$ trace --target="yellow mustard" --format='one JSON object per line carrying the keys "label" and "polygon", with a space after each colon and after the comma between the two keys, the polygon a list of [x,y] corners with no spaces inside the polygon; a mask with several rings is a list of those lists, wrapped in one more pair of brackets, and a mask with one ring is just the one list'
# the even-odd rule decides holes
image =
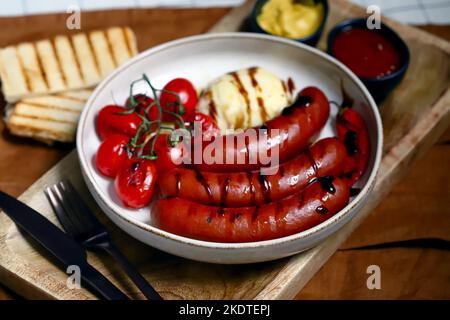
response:
{"label": "yellow mustard", "polygon": [[322,3],[314,3],[314,1],[310,1],[311,5],[303,3],[293,0],[268,0],[263,6],[260,13],[257,18],[258,23],[265,31],[274,35],[297,39],[307,37],[311,35],[319,28],[324,16],[324,9]]}

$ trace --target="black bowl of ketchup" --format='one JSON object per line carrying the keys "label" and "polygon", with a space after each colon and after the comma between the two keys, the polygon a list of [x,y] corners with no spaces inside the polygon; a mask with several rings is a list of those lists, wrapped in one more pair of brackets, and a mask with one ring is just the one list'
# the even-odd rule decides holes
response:
{"label": "black bowl of ketchup", "polygon": [[400,83],[404,76],[408,67],[410,58],[408,48],[404,41],[391,29],[384,24],[381,24],[381,29],[368,29],[366,25],[366,18],[354,19],[344,21],[333,28],[329,34],[328,39],[328,53],[338,59],[353,71],[362,81],[368,89],[374,98],[376,102],[381,102]]}

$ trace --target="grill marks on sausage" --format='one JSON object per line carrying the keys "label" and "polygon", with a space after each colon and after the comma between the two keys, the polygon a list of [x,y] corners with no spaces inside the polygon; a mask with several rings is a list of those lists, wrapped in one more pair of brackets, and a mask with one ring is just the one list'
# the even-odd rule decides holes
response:
{"label": "grill marks on sausage", "polygon": [[[336,189],[333,184],[334,177],[330,176],[325,176],[317,179],[323,190],[335,195]],[[224,216],[226,211],[226,199],[222,199],[222,203],[220,207],[216,207],[207,218],[207,222],[209,225],[212,221],[213,216],[217,211],[217,216]],[[264,175],[258,175],[258,179],[264,191],[266,197],[270,192],[270,184],[267,180]],[[278,215],[284,211],[284,204],[280,201],[273,202],[275,207],[274,218],[277,219]],[[239,212],[232,211],[228,213],[228,218],[231,223],[233,223],[241,218],[243,215]],[[329,213],[329,209],[324,205],[320,205],[315,210],[318,214],[325,215]],[[254,223],[258,218],[260,206],[255,206],[251,218],[251,222]],[[302,207],[304,204],[304,190],[298,194],[298,208]],[[223,185],[225,197],[228,192],[229,183],[230,181],[228,176],[224,181]],[[248,173],[249,181],[252,181],[252,173]],[[190,207],[189,215],[193,214]],[[271,203],[270,198],[265,200]],[[252,188],[252,194],[254,194],[254,188]],[[250,186],[253,186],[252,182]]]}
{"label": "grill marks on sausage", "polygon": [[252,222],[255,222],[257,220],[258,216],[259,206],[255,206],[255,209],[252,215]]}
{"label": "grill marks on sausage", "polygon": [[[333,182],[334,178],[333,176],[325,176],[317,179],[320,184],[322,189],[327,192],[331,194],[335,194],[336,193],[336,189],[332,182]],[[323,205],[319,205],[315,210],[318,214],[324,215],[328,213],[329,212],[328,208]]]}
{"label": "grill marks on sausage", "polygon": [[233,223],[234,223],[236,218],[236,214],[234,212],[230,212],[229,217],[230,222]]}
{"label": "grill marks on sausage", "polygon": [[210,187],[208,183],[200,171],[196,170],[195,171],[195,176],[196,178],[203,187],[207,194],[210,201],[212,202],[212,192]]}
{"label": "grill marks on sausage", "polygon": [[[325,176],[317,179],[321,186],[323,190],[332,194],[335,194],[336,190],[335,186],[333,184],[334,177],[330,176]],[[223,199],[221,206],[216,208],[207,218],[207,223],[211,224],[213,215],[217,212],[217,216],[224,216],[226,212],[226,208],[225,205],[226,201],[227,200]],[[264,175],[258,175],[258,179],[265,193],[270,193],[270,184],[267,180]],[[277,201],[272,204],[275,206],[274,214],[274,218],[277,219],[278,215],[283,212],[284,206],[281,201]],[[231,223],[233,223],[238,220],[242,217],[241,213],[237,211],[230,211],[228,214],[228,218]],[[314,211],[321,215],[325,215],[329,213],[329,209],[324,205],[320,205]],[[251,216],[251,222],[254,223],[258,218],[258,214],[261,206],[255,206],[253,212]],[[302,207],[304,204],[304,190],[298,194],[298,208]],[[229,184],[229,178],[224,180],[223,188],[226,190]],[[252,181],[251,177],[251,173],[249,173],[249,181]],[[268,203],[272,203],[273,202],[268,199],[265,200],[269,200]],[[189,209],[189,215],[193,214]],[[228,191],[224,191],[225,196]]]}
{"label": "grill marks on sausage", "polygon": [[251,195],[252,203],[255,203],[256,195],[256,190],[255,186],[253,182],[253,174],[251,172],[247,172],[247,177],[249,182],[250,190]]}
{"label": "grill marks on sausage", "polygon": [[310,96],[298,95],[295,101],[289,106],[283,109],[282,113],[280,114],[283,116],[289,116],[298,108],[304,107],[308,107],[312,102],[312,98]]}
{"label": "grill marks on sausage", "polygon": [[231,180],[229,176],[227,176],[224,181],[222,187],[222,195],[221,204],[222,206],[226,206],[226,201],[229,190],[229,186],[230,180]]}
{"label": "grill marks on sausage", "polygon": [[[199,206],[192,202],[175,198],[171,200],[160,200],[157,204],[155,213],[160,223],[161,228],[170,232],[183,236],[194,237],[200,240],[235,243],[242,242],[260,241],[284,237],[314,227],[343,208],[349,200],[346,182],[337,178],[333,182],[336,188],[336,194],[332,196],[323,191],[317,178],[314,184],[300,192],[282,200],[259,206],[236,208],[230,208],[219,206]],[[173,219],[171,207],[179,219]]]}
{"label": "grill marks on sausage", "polygon": [[341,176],[345,165],[345,147],[337,138],[327,138],[318,142],[292,160],[278,165],[275,175],[267,176],[263,170],[255,171],[248,170],[235,173],[231,172],[216,173],[204,172],[197,168],[176,170],[166,175],[167,179],[163,177],[160,184],[163,197],[174,196],[212,206],[241,207],[260,205],[279,200],[302,190],[315,181],[320,180],[324,189],[331,193],[335,192],[333,186],[334,181],[328,181],[326,176],[331,175]]}
{"label": "grill marks on sausage", "polygon": [[246,135],[244,138],[245,150],[245,159],[246,163],[249,163],[250,155],[249,145],[250,143],[250,137]]}
{"label": "grill marks on sausage", "polygon": [[259,172],[258,175],[258,181],[260,184],[263,191],[263,194],[265,202],[268,203],[272,202],[270,192],[271,194],[271,185],[269,181],[267,179],[265,175],[261,174],[261,172]]}

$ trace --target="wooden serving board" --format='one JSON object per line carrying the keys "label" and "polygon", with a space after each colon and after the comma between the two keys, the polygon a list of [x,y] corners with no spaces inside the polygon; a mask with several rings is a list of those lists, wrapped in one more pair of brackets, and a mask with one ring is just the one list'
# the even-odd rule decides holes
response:
{"label": "wooden serving board", "polygon": [[[70,179],[111,231],[117,244],[161,294],[165,299],[289,299],[295,296],[298,292],[352,232],[368,215],[407,171],[413,161],[430,147],[450,124],[450,43],[419,30],[384,19],[386,23],[395,29],[407,42],[411,52],[411,63],[407,75],[401,84],[380,107],[383,120],[385,141],[383,158],[374,191],[367,204],[352,221],[317,247],[295,256],[267,263],[234,266],[214,265],[195,262],[169,255],[146,246],[128,236],[115,227],[100,211],[89,194],[82,179],[75,151],[71,153],[43,176],[19,198],[56,223],[56,219],[43,195],[43,188],[56,182],[64,177]],[[25,235],[21,233],[7,216],[0,213],[0,281],[27,298],[74,299],[91,299],[96,297],[86,290],[69,290],[66,285],[66,274],[54,266],[43,250]],[[107,256],[93,254],[88,257],[92,264],[126,292],[135,297],[142,297],[123,274]],[[364,10],[343,0],[335,0],[330,2],[330,13],[324,35],[319,44],[319,49],[325,49],[326,34],[333,25],[346,18],[366,15]],[[251,0],[233,10],[213,28],[211,32],[235,31],[240,29],[255,1]]]}

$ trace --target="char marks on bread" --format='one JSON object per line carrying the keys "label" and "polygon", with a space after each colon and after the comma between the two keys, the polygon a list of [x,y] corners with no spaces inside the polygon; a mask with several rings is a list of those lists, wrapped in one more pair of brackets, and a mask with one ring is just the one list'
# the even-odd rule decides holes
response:
{"label": "char marks on bread", "polygon": [[25,97],[89,88],[97,84],[112,71],[137,53],[136,37],[129,27],[114,27],[104,30],[99,30],[86,33],[78,33],[71,36],[61,35],[48,39],[17,44],[0,49],[0,76],[2,83],[3,95],[8,102],[13,103]]}
{"label": "char marks on bread", "polygon": [[132,30],[127,27],[112,27],[107,29],[75,34],[71,36],[59,35],[51,39],[46,39],[33,42],[25,42],[0,49],[0,72],[3,94],[8,103],[8,109],[5,115],[6,126],[12,134],[20,136],[29,137],[51,144],[55,141],[66,142],[73,142],[79,117],[84,106],[92,92],[92,88],[116,68],[137,54],[136,38]]}

